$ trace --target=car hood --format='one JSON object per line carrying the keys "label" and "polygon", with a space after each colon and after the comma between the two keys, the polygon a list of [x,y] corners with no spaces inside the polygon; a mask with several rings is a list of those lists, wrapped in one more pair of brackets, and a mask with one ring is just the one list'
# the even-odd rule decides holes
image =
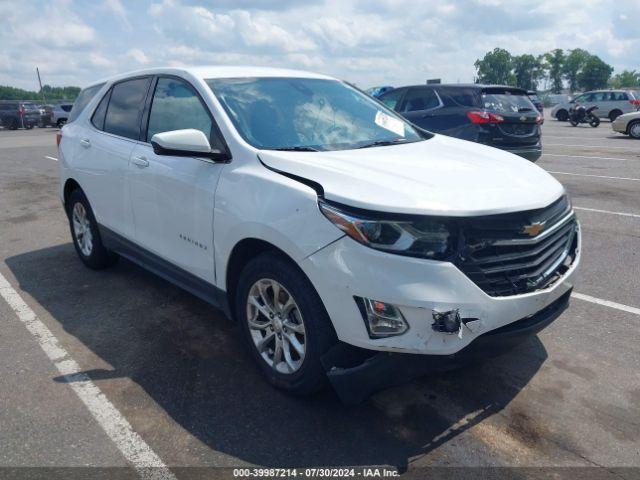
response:
{"label": "car hood", "polygon": [[563,186],[543,169],[528,161],[504,151],[474,143],[438,135],[428,140],[405,144],[362,149],[325,152],[291,152],[263,150],[258,154],[261,161],[270,169],[315,182],[321,186],[326,199],[358,208],[393,213],[462,216],[485,215],[541,208],[549,205],[564,193]]}
{"label": "car hood", "polygon": [[640,118],[640,111],[635,111],[618,116],[615,121],[616,123],[621,122],[627,122],[633,119]]}

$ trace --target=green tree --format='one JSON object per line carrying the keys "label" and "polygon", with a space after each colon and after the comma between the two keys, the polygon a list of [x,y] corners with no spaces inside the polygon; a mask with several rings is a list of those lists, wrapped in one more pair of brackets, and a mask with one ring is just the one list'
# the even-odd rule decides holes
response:
{"label": "green tree", "polygon": [[512,56],[506,49],[496,48],[493,51],[486,53],[483,59],[478,59],[474,64],[477,71],[476,83],[498,84],[515,85],[515,77],[512,72]]}
{"label": "green tree", "polygon": [[589,58],[590,58],[591,54],[585,50],[577,48],[570,50],[570,54],[567,54],[564,61],[563,70],[564,76],[569,85],[569,89],[573,92],[579,90],[578,80],[578,76]]}
{"label": "green tree", "polygon": [[0,100],[26,100],[41,101],[43,92],[47,100],[60,100],[64,99],[69,100],[75,100],[81,89],[78,87],[71,86],[63,87],[52,87],[45,84],[40,92],[30,91],[9,86],[0,86]]}
{"label": "green tree", "polygon": [[578,83],[583,90],[591,90],[606,87],[613,71],[613,68],[595,55],[591,55],[586,61],[578,75]]}
{"label": "green tree", "polygon": [[544,55],[544,67],[547,73],[547,75],[551,83],[551,90],[555,93],[560,93],[563,87],[562,78],[565,55],[562,49],[557,48],[545,54]]}
{"label": "green tree", "polygon": [[627,88],[640,87],[640,72],[633,70],[625,70],[620,73],[615,75],[611,80],[611,86],[614,88]]}
{"label": "green tree", "polygon": [[513,72],[515,77],[515,83],[518,87],[529,90],[536,90],[539,79],[541,78],[542,70],[540,59],[530,54],[525,54],[518,56],[514,56],[512,59]]}

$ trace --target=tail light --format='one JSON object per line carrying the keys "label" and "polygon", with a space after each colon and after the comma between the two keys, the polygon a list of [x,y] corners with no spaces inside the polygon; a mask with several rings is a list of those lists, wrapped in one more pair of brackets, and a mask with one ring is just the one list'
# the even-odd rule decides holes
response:
{"label": "tail light", "polygon": [[637,107],[640,107],[640,100],[629,100],[629,103]]}
{"label": "tail light", "polygon": [[500,115],[489,112],[483,111],[474,111],[476,110],[467,112],[467,116],[473,124],[495,124],[504,122],[504,118]]}
{"label": "tail light", "polygon": [[18,112],[20,116],[23,116],[25,111],[24,106],[20,106]]}
{"label": "tail light", "polygon": [[58,148],[61,142],[62,134],[61,132],[57,132],[56,135],[56,144]]}
{"label": "tail light", "polygon": [[543,119],[542,115],[537,115],[535,120],[536,122],[536,124],[541,125],[543,123]]}

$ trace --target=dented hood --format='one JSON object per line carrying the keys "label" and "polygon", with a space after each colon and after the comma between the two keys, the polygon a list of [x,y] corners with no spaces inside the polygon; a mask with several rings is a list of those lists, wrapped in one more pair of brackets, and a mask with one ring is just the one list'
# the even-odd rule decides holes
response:
{"label": "dented hood", "polygon": [[269,168],[321,184],[326,199],[362,209],[394,213],[463,216],[492,214],[526,210],[545,207],[561,196],[564,190],[561,184],[544,170],[529,161],[504,151],[474,143],[438,135],[428,140],[412,143],[352,150],[324,152],[292,152],[265,150],[259,152],[260,159]]}

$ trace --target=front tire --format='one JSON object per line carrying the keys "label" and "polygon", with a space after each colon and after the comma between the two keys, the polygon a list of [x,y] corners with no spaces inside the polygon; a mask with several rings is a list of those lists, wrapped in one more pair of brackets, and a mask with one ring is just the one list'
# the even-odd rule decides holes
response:
{"label": "front tire", "polygon": [[118,258],[116,254],[106,249],[102,243],[96,220],[88,200],[82,190],[77,189],[72,192],[67,201],[67,212],[69,220],[71,233],[75,249],[82,262],[88,267],[92,269],[98,270],[106,268],[114,264]]}
{"label": "front tire", "polygon": [[597,117],[593,117],[590,121],[589,123],[591,127],[595,128],[599,126],[600,124],[600,119]]}
{"label": "front tire", "polygon": [[251,260],[241,273],[236,290],[235,307],[236,317],[240,323],[242,331],[253,358],[269,382],[276,387],[294,394],[304,395],[316,392],[326,384],[326,374],[321,362],[322,355],[337,342],[336,336],[321,299],[308,279],[292,261],[275,252],[267,252]]}
{"label": "front tire", "polygon": [[635,139],[640,139],[640,120],[636,120],[632,122],[631,122],[628,127],[628,132],[629,136]]}
{"label": "front tire", "polygon": [[577,127],[579,123],[579,122],[572,119],[571,118],[570,123],[573,127]]}

